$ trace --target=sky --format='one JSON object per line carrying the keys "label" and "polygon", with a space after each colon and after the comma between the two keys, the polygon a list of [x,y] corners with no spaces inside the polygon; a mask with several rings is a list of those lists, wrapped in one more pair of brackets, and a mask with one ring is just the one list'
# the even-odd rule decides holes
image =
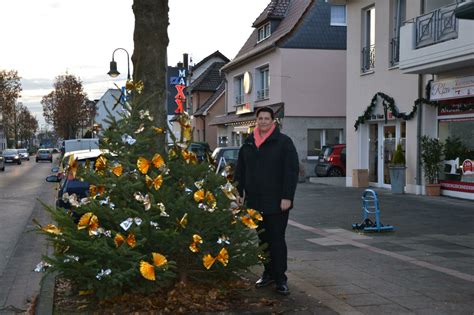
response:
{"label": "sky", "polygon": [[[116,51],[115,58],[120,76],[112,78],[107,75],[113,51],[117,48],[124,48],[132,57],[133,49],[134,16],[132,9],[132,0],[0,0],[0,29],[2,33],[0,48],[0,70],[17,70],[20,77],[23,89],[20,100],[39,121],[40,128],[48,128],[42,115],[41,98],[53,90],[53,84],[57,76],[67,74],[77,76],[82,82],[89,99],[98,99],[110,88],[115,88],[115,84],[122,86],[127,74],[127,54],[121,50]],[[251,25],[271,0],[168,0],[170,8],[168,34],[170,41],[168,48],[168,64],[173,66],[182,60],[183,53],[188,53],[194,64],[218,50],[230,59],[234,58],[253,30]],[[131,74],[133,72],[132,63],[130,59]]]}

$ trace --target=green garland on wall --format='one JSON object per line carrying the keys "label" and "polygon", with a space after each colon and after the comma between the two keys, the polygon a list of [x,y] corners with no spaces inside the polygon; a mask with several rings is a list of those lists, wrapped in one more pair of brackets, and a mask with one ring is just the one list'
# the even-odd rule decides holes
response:
{"label": "green garland on wall", "polygon": [[[417,109],[421,104],[425,104],[437,107],[439,109],[445,109],[452,105],[444,103],[437,101],[431,101],[424,98],[420,98],[414,101],[414,104],[410,113],[400,113],[396,106],[393,98],[382,92],[377,92],[373,97],[370,104],[365,111],[364,114],[358,117],[354,125],[356,132],[360,124],[364,124],[366,121],[370,120],[372,113],[375,108],[377,104],[378,97],[382,98],[382,104],[384,111],[385,123],[387,123],[387,112],[390,111],[394,117],[406,120],[404,121],[410,120],[416,115]],[[462,111],[474,110],[474,103],[470,103],[466,104],[459,104],[458,109]]]}

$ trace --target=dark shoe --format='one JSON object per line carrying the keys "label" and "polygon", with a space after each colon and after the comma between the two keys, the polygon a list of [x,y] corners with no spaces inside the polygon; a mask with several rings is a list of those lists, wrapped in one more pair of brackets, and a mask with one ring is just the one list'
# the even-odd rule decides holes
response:
{"label": "dark shoe", "polygon": [[287,284],[285,282],[284,284],[280,284],[276,286],[276,289],[277,293],[284,295],[285,295],[285,296],[290,294],[290,291]]}
{"label": "dark shoe", "polygon": [[256,281],[255,286],[258,288],[265,287],[275,282],[274,280],[269,277],[263,276],[265,277],[262,277],[258,280]]}

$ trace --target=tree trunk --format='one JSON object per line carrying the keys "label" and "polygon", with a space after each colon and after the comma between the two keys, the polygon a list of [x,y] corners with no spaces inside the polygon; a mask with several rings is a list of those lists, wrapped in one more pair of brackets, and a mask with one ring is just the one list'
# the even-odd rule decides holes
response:
{"label": "tree trunk", "polygon": [[[132,7],[135,17],[134,42],[134,51],[132,56],[133,68],[133,81],[143,81],[144,87],[142,94],[134,96],[137,102],[148,100],[146,106],[154,118],[157,127],[166,128],[167,121],[166,104],[166,80],[167,58],[167,48],[169,41],[167,31],[169,23],[168,10],[169,12],[168,0],[135,0]],[[160,133],[158,140],[154,149],[161,153],[165,153],[165,136]]]}

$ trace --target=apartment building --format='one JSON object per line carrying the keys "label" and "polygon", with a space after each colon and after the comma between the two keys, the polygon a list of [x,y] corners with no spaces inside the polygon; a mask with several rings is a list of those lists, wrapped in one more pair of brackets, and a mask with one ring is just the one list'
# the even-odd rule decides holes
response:
{"label": "apartment building", "polygon": [[345,143],[345,111],[346,13],[345,6],[332,6],[323,0],[272,0],[253,24],[254,30],[235,58],[222,67],[226,80],[225,94],[226,100],[226,114],[215,118],[210,124],[217,126],[218,145],[240,146],[245,138],[255,127],[255,111],[258,107],[267,106],[273,109],[283,132],[289,135],[293,140],[307,175],[314,174],[314,167],[318,154],[324,145]]}
{"label": "apartment building", "polygon": [[[397,144],[401,144],[406,156],[406,192],[420,194],[425,193],[425,182],[420,160],[420,148],[419,137],[425,135],[445,141],[449,137],[458,137],[474,159],[474,109],[472,96],[474,92],[474,21],[456,18],[456,9],[463,5],[460,1],[448,0],[329,0],[331,4],[346,5],[347,13],[347,175],[346,182],[348,186],[354,185],[352,175],[361,170],[368,170],[370,186],[391,188],[388,167]],[[441,170],[442,194],[474,199],[474,188],[470,175],[462,168],[463,160],[452,168]],[[446,161],[446,165],[451,165],[453,161]]]}

